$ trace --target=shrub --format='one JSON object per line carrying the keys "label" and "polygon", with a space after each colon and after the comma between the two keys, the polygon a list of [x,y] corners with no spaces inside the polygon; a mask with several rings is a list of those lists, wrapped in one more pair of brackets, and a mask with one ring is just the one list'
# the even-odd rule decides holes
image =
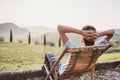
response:
{"label": "shrub", "polygon": [[0,41],[4,41],[4,37],[0,37]]}
{"label": "shrub", "polygon": [[23,41],[21,40],[19,40],[19,43],[23,43]]}
{"label": "shrub", "polygon": [[37,41],[35,41],[35,45],[41,44]]}
{"label": "shrub", "polygon": [[55,43],[54,42],[50,42],[50,46],[55,46]]}

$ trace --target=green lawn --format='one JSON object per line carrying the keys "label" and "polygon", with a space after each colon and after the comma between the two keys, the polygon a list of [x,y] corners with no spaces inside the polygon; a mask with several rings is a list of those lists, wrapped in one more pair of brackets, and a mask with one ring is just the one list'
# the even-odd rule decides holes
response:
{"label": "green lawn", "polygon": [[109,50],[104,53],[106,54],[101,55],[98,60],[99,62],[103,61],[114,60],[120,60],[120,48],[117,48],[113,49],[109,49]]}
{"label": "green lawn", "polygon": [[[0,71],[11,71],[20,70],[27,69],[40,68],[38,67],[42,66],[44,59],[45,52],[52,52],[56,53],[60,52],[60,49],[57,47],[47,47],[49,46],[44,47],[43,45],[39,45],[29,44],[31,45],[20,43],[22,44],[17,43],[13,43],[3,42],[5,43],[0,42]],[[57,53],[56,55],[58,55]]]}
{"label": "green lawn", "polygon": [[120,60],[120,51],[119,53],[107,54],[103,54],[103,55],[99,57],[98,62],[111,60]]}
{"label": "green lawn", "polygon": [[[22,43],[14,43],[4,42],[0,42],[0,70],[1,72],[5,71],[9,71],[24,70],[29,69],[40,68],[43,64],[45,52],[51,52],[55,54],[57,57],[60,54],[63,49],[63,48],[56,47],[52,47],[48,46],[44,47],[43,45],[28,44]],[[107,52],[107,54],[102,55],[98,61],[113,60],[120,60],[120,52],[118,48],[117,51],[112,50]]]}

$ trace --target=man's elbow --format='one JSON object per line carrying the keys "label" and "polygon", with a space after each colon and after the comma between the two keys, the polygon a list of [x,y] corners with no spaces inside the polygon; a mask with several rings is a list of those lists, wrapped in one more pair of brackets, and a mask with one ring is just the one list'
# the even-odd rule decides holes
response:
{"label": "man's elbow", "polygon": [[115,32],[115,30],[113,29],[111,29],[108,35],[108,36],[112,38]]}
{"label": "man's elbow", "polygon": [[58,25],[57,29],[59,32],[62,31],[62,26],[60,25]]}
{"label": "man's elbow", "polygon": [[115,30],[113,28],[111,31],[111,36],[113,36],[115,32]]}

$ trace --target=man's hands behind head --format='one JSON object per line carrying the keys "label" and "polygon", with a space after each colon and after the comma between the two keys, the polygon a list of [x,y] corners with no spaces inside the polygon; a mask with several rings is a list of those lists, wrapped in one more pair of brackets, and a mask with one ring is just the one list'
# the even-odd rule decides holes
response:
{"label": "man's hands behind head", "polygon": [[90,31],[86,30],[82,31],[84,32],[83,38],[87,40],[92,42],[96,40],[98,36],[99,35],[95,32],[97,31],[92,30]]}

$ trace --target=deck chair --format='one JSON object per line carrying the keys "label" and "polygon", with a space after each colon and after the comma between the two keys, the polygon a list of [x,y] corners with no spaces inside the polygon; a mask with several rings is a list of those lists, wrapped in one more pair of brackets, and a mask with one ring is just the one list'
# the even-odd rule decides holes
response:
{"label": "deck chair", "polygon": [[[80,75],[81,77],[84,73],[92,71],[91,72],[91,80],[94,80],[94,74],[95,66],[96,62],[99,57],[100,56],[113,45],[110,44],[105,45],[107,46],[89,46],[78,48],[65,48],[62,53],[54,64],[49,71],[47,67],[45,63],[44,66],[47,72],[47,76],[46,76],[45,80],[61,80],[70,79],[68,80],[72,79],[70,77],[72,76],[74,80],[75,77],[79,77],[80,79]],[[64,72],[60,75],[59,76],[58,70],[59,66],[58,65],[60,61],[66,52],[67,54],[68,52],[71,53],[70,60],[68,65]]]}

